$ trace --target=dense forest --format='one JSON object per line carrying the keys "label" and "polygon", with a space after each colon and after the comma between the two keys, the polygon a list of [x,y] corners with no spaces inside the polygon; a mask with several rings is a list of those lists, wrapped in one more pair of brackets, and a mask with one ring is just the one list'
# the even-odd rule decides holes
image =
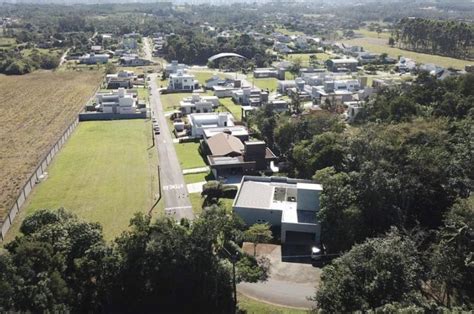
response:
{"label": "dense forest", "polygon": [[63,210],[51,211],[40,210],[23,221],[21,228],[22,235],[6,245],[6,252],[0,253],[0,312],[12,311],[27,312],[63,312],[86,313],[110,312],[115,313],[149,313],[154,311],[180,313],[204,312],[211,313],[233,313],[232,261],[236,263],[236,282],[264,280],[267,275],[266,260],[257,261],[253,256],[243,253],[238,246],[243,240],[243,224],[239,219],[216,207],[211,207],[191,223],[182,220],[180,224],[169,218],[161,218],[151,223],[150,217],[137,214],[131,221],[131,227],[111,244],[104,241],[100,225],[83,221]]}
{"label": "dense forest", "polygon": [[437,54],[457,58],[470,59],[474,58],[474,25],[462,22],[434,20],[417,18],[404,18],[398,24],[395,33],[395,38],[398,42],[401,48],[411,50],[433,54]]}
{"label": "dense forest", "polygon": [[[345,312],[361,309],[365,310],[391,305],[395,310],[397,306],[414,305],[427,309],[433,306],[463,306],[471,309],[474,303],[473,286],[473,203],[470,197],[473,187],[474,139],[474,75],[470,74],[442,81],[423,73],[412,85],[387,89],[369,101],[358,125],[348,126],[334,114],[326,112],[300,116],[274,113],[270,105],[248,119],[256,131],[286,163],[288,174],[302,178],[312,178],[324,186],[319,216],[322,226],[321,237],[329,253],[346,253],[323,270],[322,287],[316,298],[319,305],[330,312]],[[405,286],[393,286],[396,282]]]}

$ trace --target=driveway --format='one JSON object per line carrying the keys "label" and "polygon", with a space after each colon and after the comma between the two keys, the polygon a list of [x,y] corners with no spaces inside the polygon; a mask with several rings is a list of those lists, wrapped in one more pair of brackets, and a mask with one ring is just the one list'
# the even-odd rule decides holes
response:
{"label": "driveway", "polygon": [[[292,260],[291,256],[284,256],[285,262],[282,261],[282,251],[281,246],[269,244],[260,244],[257,248],[257,255],[269,258],[271,264],[270,269],[270,277],[266,282],[260,283],[240,283],[238,286],[238,291],[246,296],[274,304],[283,306],[299,308],[310,309],[314,307],[314,301],[307,299],[314,296],[320,281],[321,269],[313,266],[310,262],[309,257],[303,260],[299,259]],[[253,254],[253,244],[249,243],[244,243],[243,250],[250,254]],[[285,249],[284,252],[291,252],[292,250]]]}

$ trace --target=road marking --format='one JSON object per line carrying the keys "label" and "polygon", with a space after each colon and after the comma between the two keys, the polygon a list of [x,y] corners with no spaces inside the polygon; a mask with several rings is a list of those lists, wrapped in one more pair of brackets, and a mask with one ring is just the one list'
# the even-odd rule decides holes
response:
{"label": "road marking", "polygon": [[182,206],[178,207],[170,207],[164,209],[166,210],[170,210],[185,209],[192,208],[192,206]]}
{"label": "road marking", "polygon": [[169,185],[163,186],[163,190],[166,191],[171,190],[175,190],[184,188],[184,185],[182,184],[178,184],[174,185]]}

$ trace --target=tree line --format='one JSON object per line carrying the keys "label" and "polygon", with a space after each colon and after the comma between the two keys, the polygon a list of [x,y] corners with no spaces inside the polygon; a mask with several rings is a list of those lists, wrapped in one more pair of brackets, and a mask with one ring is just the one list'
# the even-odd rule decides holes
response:
{"label": "tree line", "polygon": [[368,101],[358,124],[347,126],[336,113],[321,111],[312,114],[296,115],[298,104],[293,101],[289,113],[276,115],[270,105],[255,113],[248,120],[256,135],[265,140],[273,150],[279,154],[283,162],[280,169],[290,176],[313,179],[324,186],[318,218],[321,224],[321,239],[328,253],[342,255],[323,269],[322,285],[315,298],[318,307],[331,312],[345,312],[383,308],[394,311],[411,305],[426,310],[442,307],[471,309],[474,303],[472,269],[474,264],[472,260],[473,240],[472,201],[474,152],[472,144],[474,119],[474,74],[441,80],[422,73],[412,85],[386,89]]}
{"label": "tree line", "polygon": [[403,18],[397,25],[395,31],[395,38],[401,48],[415,51],[452,57],[456,58],[471,59],[474,57],[473,53],[474,25],[470,23],[451,20],[446,21],[418,18]]}
{"label": "tree line", "polygon": [[229,313],[234,311],[232,263],[236,264],[236,282],[254,282],[266,279],[268,267],[266,260],[256,258],[241,251],[238,245],[243,241],[245,228],[242,221],[216,206],[204,210],[202,215],[191,223],[185,220],[178,223],[168,218],[159,218],[154,222],[147,216],[138,213],[131,221],[129,229],[111,243],[104,241],[100,224],[82,221],[72,214],[62,209],[54,211],[40,210],[25,219],[20,228],[22,235],[6,245],[4,250],[0,251],[0,311],[37,312],[101,312],[124,313],[170,312],[177,313],[205,312],[210,313]]}

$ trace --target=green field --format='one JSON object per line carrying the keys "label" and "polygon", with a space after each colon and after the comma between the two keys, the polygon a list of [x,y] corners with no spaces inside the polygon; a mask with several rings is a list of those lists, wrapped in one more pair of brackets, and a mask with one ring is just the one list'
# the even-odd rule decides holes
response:
{"label": "green field", "polygon": [[10,47],[16,45],[16,39],[14,38],[0,37],[0,47]]}
{"label": "green field", "polygon": [[390,57],[397,58],[403,56],[414,60],[419,63],[423,63],[427,64],[432,63],[447,68],[451,67],[457,69],[463,70],[466,65],[474,64],[474,61],[470,61],[422,53],[399,49],[399,48],[389,46],[386,39],[377,39],[369,37],[359,38],[343,41],[345,43],[351,45],[356,45],[364,47],[367,50],[374,53],[387,53]]}
{"label": "green field", "polygon": [[261,314],[259,313],[266,314],[306,314],[310,313],[309,309],[308,311],[278,306],[258,301],[247,297],[241,294],[238,294],[238,304],[239,308],[243,310],[249,314]]}
{"label": "green field", "polygon": [[234,117],[236,120],[241,121],[242,119],[242,117],[241,106],[234,103],[232,99],[233,98],[220,98],[219,101],[221,105],[222,106],[223,106],[225,110],[230,112]]}
{"label": "green field", "polygon": [[[128,227],[129,221],[136,212],[148,212],[154,202],[158,192],[157,167],[156,149],[148,149],[152,144],[150,134],[150,122],[142,120],[82,122],[48,169],[48,179],[35,188],[26,207],[22,212],[21,218],[41,208],[53,209],[63,207],[71,211],[80,217],[92,222],[99,222],[103,227],[105,239],[110,240],[117,236]],[[17,225],[23,219],[16,219]],[[18,230],[18,226],[11,231]]]}
{"label": "green field", "polygon": [[198,142],[191,142],[187,143],[179,143],[175,144],[175,149],[182,169],[198,168],[206,166],[205,161],[199,153],[198,149],[201,143]]}
{"label": "green field", "polygon": [[367,29],[360,29],[354,32],[356,33],[356,34],[364,37],[375,38],[380,38],[387,39],[387,42],[391,35],[387,32],[383,32],[379,34],[378,33],[374,31],[370,31]]}

